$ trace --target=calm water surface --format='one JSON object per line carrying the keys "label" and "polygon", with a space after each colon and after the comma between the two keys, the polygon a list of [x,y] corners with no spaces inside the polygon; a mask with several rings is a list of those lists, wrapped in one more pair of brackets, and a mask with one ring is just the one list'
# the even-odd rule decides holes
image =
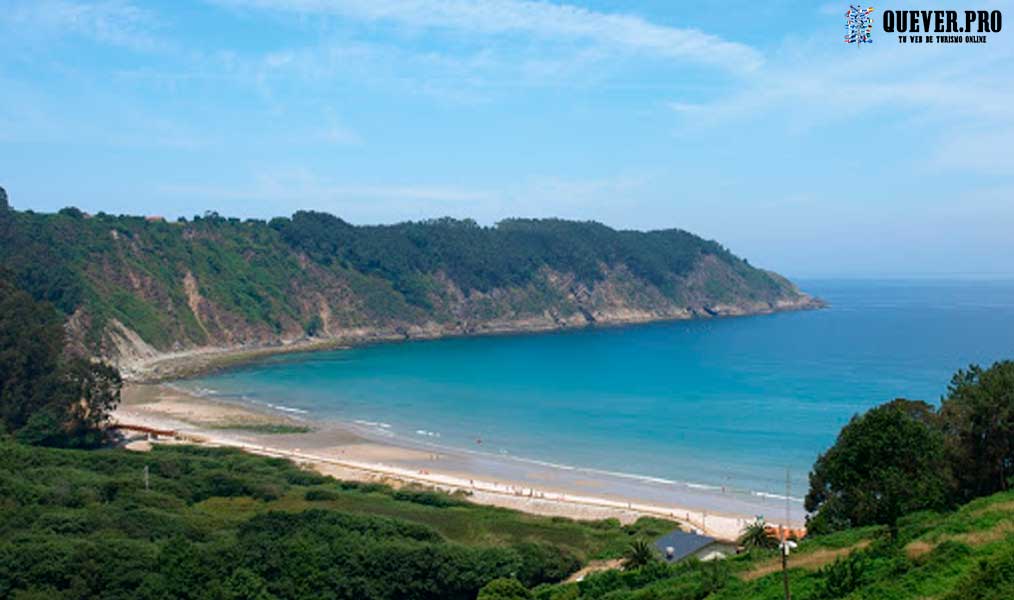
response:
{"label": "calm water surface", "polygon": [[369,346],[348,350],[275,358],[250,366],[182,384],[212,394],[298,409],[314,417],[364,423],[399,437],[498,455],[679,482],[704,489],[725,487],[743,494],[784,494],[786,467],[792,472],[792,497],[804,495],[807,469],[853,414],[897,396],[938,402],[954,369],[976,362],[984,364],[1014,355],[1014,281],[877,281],[803,280],[800,287],[831,302],[830,309],[767,316],[592,329],[562,333],[453,339]]}

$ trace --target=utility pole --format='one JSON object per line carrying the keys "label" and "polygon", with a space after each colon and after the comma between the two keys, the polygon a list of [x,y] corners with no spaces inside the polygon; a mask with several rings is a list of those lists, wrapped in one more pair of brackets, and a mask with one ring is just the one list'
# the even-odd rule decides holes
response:
{"label": "utility pole", "polygon": [[149,491],[150,487],[149,486],[149,466],[145,464],[143,473],[145,490]]}
{"label": "utility pole", "polygon": [[782,563],[783,581],[785,600],[791,600],[791,595],[787,565],[788,551],[787,540],[787,536],[783,534],[784,530],[784,526],[779,526],[779,535],[783,540],[780,546]]}
{"label": "utility pole", "polygon": [[791,489],[790,476],[790,471],[787,467],[786,472],[786,491],[785,495],[786,509],[784,525],[779,526],[780,547],[782,558],[783,583],[785,600],[791,600],[791,595],[787,563],[790,548],[788,536],[789,531],[788,527],[790,515],[790,493]]}

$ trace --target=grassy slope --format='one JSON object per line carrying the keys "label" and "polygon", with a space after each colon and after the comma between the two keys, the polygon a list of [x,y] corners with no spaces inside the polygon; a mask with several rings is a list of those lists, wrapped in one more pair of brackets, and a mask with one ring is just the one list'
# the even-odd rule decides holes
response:
{"label": "grassy slope", "polygon": [[[902,520],[897,543],[891,543],[885,529],[876,527],[851,530],[803,541],[789,561],[793,597],[797,600],[842,598],[859,599],[1014,599],[1014,491],[976,500],[950,514],[917,513]],[[720,565],[691,564],[678,569],[648,569],[642,572],[597,574],[578,586],[549,586],[540,590],[539,598],[680,599],[740,600],[784,598],[780,559],[774,551],[743,554]]]}

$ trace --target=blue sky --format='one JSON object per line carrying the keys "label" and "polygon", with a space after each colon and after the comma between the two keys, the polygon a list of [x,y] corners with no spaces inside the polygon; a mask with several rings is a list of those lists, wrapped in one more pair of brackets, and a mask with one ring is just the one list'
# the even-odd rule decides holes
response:
{"label": "blue sky", "polygon": [[[232,216],[271,217],[303,209],[325,210],[361,224],[451,215],[491,223],[508,216],[551,216],[599,220],[617,228],[680,227],[714,238],[755,263],[795,276],[1014,274],[1014,21],[982,46],[903,46],[874,26],[875,43],[861,48],[842,43],[845,3],[792,1],[689,3],[670,0],[559,2],[516,0],[231,0],[143,2],[139,0],[4,0],[0,18],[0,180],[17,208],[52,211],[71,204],[92,212],[189,216],[213,209]],[[954,8],[998,8],[1014,19],[1014,2],[943,3]],[[878,4],[875,17],[892,8],[939,8]]]}

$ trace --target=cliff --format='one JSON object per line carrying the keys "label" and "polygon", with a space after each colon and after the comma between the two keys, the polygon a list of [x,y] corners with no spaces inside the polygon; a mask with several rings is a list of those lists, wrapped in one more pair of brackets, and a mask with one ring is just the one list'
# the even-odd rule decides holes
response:
{"label": "cliff", "polygon": [[234,350],[318,343],[554,329],[606,324],[753,314],[819,307],[820,302],[803,293],[782,276],[753,267],[718,244],[679,230],[645,232],[617,231],[597,223],[554,220],[507,220],[492,228],[450,219],[385,226],[356,227],[327,214],[303,212],[270,221],[227,219],[212,213],[189,221],[169,222],[155,218],[85,214],[66,208],[56,215],[7,210],[0,213],[0,260],[22,288],[64,311],[73,350],[111,360],[129,375],[164,357],[217,349]]}

